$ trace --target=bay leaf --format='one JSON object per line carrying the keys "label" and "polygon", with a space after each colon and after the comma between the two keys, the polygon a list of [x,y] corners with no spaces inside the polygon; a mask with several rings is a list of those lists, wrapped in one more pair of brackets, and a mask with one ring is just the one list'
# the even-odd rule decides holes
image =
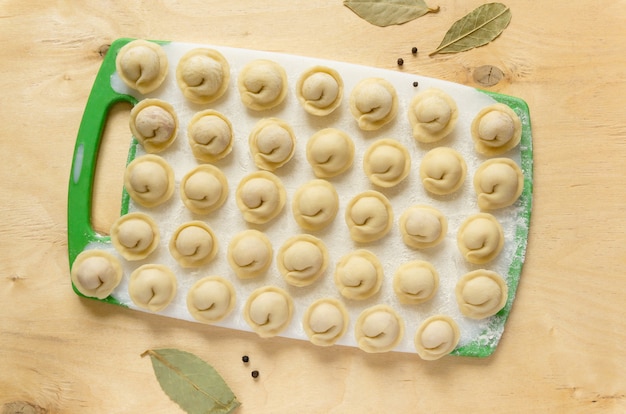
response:
{"label": "bay leaf", "polygon": [[141,356],[150,356],[155,375],[163,391],[188,414],[229,414],[241,404],[220,375],[212,366],[193,354],[175,349],[146,350]]}
{"label": "bay leaf", "polygon": [[458,20],[452,25],[435,51],[429,54],[429,57],[437,53],[455,53],[464,51],[487,44],[499,36],[508,25],[512,17],[510,9],[505,5],[501,3],[487,3],[478,7],[462,18]]}
{"label": "bay leaf", "polygon": [[439,11],[439,7],[433,8],[428,7],[424,0],[344,0],[343,4],[350,9],[360,17],[372,24],[382,27],[393,25],[399,25],[415,19],[429,13],[435,13]]}

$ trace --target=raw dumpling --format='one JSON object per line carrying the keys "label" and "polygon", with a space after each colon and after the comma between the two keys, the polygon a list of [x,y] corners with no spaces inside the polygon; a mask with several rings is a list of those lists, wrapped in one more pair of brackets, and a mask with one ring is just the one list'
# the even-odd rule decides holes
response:
{"label": "raw dumpling", "polygon": [[433,265],[428,262],[420,260],[414,260],[400,266],[394,275],[393,286],[394,291],[400,302],[404,304],[421,304],[433,298],[437,291],[439,284],[439,276]]}
{"label": "raw dumpling", "polygon": [[169,147],[173,143],[177,136],[178,130],[178,120],[173,106],[166,102],[158,99],[144,99],[134,106],[131,111],[129,124],[132,134],[148,153],[158,153]]}
{"label": "raw dumpling", "polygon": [[390,307],[385,305],[378,305],[365,309],[359,316],[355,325],[355,337],[358,347],[362,350],[369,353],[378,353],[387,352],[395,348],[401,340],[404,334],[404,322],[397,312]]}
{"label": "raw dumpling", "polygon": [[334,128],[327,128],[319,131],[309,138],[307,143],[306,152],[307,160],[312,167],[315,175],[319,178],[329,178],[334,177],[348,170],[351,166],[353,162],[355,150],[355,146],[349,135],[342,131]]}
{"label": "raw dumpling", "polygon": [[481,210],[491,210],[510,206],[517,201],[523,190],[524,184],[524,176],[520,168],[513,160],[506,158],[496,158],[485,161],[481,164],[475,173],[473,182],[475,191],[477,195],[478,204]]}
{"label": "raw dumpling", "polygon": [[287,77],[284,68],[275,62],[269,60],[259,59],[249,63],[240,71],[238,81],[238,87],[242,103],[248,108],[252,110],[258,111],[270,109],[275,107],[282,103],[286,96],[287,92]]}
{"label": "raw dumpling", "polygon": [[170,165],[162,158],[152,154],[148,154],[136,158],[127,166],[124,177],[124,185],[127,192],[132,199],[139,204],[145,207],[155,207],[169,200],[174,191],[174,172]]}
{"label": "raw dumpling", "polygon": [[195,158],[200,161],[212,163],[225,157],[231,152],[234,139],[232,125],[226,116],[214,110],[205,110],[195,114],[189,122],[187,131],[189,145]]}
{"label": "raw dumpling", "polygon": [[320,346],[331,346],[344,335],[348,328],[349,316],[345,307],[340,301],[330,298],[323,298],[316,301],[307,308],[303,318],[303,328],[311,343]]}
{"label": "raw dumpling", "polygon": [[323,116],[330,114],[339,106],[342,100],[343,92],[343,81],[338,72],[331,68],[320,66],[315,66],[304,72],[299,79],[296,86],[296,96],[307,113],[312,115]]}
{"label": "raw dumpling", "polygon": [[180,265],[185,268],[198,267],[208,263],[216,256],[218,249],[218,242],[212,230],[207,224],[202,221],[190,221],[179,226],[172,235],[169,245],[170,252]]}
{"label": "raw dumpling", "polygon": [[462,254],[468,262],[475,264],[484,264],[494,259],[501,251],[504,245],[504,234],[501,225],[493,215],[486,213],[478,213],[467,218],[461,225],[458,231],[457,238],[458,247]]}
{"label": "raw dumpling", "polygon": [[387,81],[381,78],[368,78],[359,82],[354,88],[350,97],[350,109],[353,116],[357,121],[359,128],[363,130],[370,131],[379,129],[394,119],[397,113],[398,107],[398,101],[397,94],[393,86]]}
{"label": "raw dumpling", "polygon": [[335,284],[343,297],[350,299],[360,300],[369,298],[379,291],[383,281],[384,273],[382,265],[377,257],[369,251],[361,249],[347,254],[340,259],[336,266],[334,277]]}
{"label": "raw dumpling", "polygon": [[472,138],[474,141],[476,151],[481,154],[491,156],[503,154],[518,145],[521,139],[522,130],[520,118],[517,115],[509,106],[498,103],[482,109],[473,120],[471,127]]}
{"label": "raw dumpling", "polygon": [[89,297],[94,297],[100,299],[108,297],[111,293],[120,283],[123,275],[122,267],[118,259],[114,256],[107,252],[98,250],[85,250],[78,255],[72,264],[71,273],[71,280],[75,289],[83,295]]}
{"label": "raw dumpling", "polygon": [[395,186],[409,175],[411,164],[411,158],[408,151],[405,146],[393,139],[381,139],[369,146],[364,155],[363,164],[364,171],[372,183],[378,186],[387,188]]}
{"label": "raw dumpling", "polygon": [[465,179],[467,168],[466,163],[461,154],[449,147],[438,147],[429,151],[423,158],[420,167],[420,176],[425,189],[431,193],[438,195],[448,195],[458,190],[463,184]]}
{"label": "raw dumpling", "polygon": [[333,185],[327,181],[318,179],[307,182],[297,189],[293,197],[292,204],[292,210],[294,218],[299,226],[306,230],[319,230],[324,228],[330,224],[335,218],[339,208],[339,199],[338,194]]}
{"label": "raw dumpling", "polygon": [[139,39],[130,42],[120,49],[116,58],[116,69],[119,76],[127,86],[138,91],[142,94],[146,94],[155,90],[162,84],[168,72],[168,62],[167,57],[161,46],[155,43]]}
{"label": "raw dumpling", "polygon": [[462,314],[473,319],[480,319],[490,317],[500,311],[505,305],[507,301],[508,289],[507,284],[501,276],[495,272],[483,269],[479,269],[466,274],[459,280],[456,286],[455,291],[458,306]]}
{"label": "raw dumpling", "polygon": [[228,183],[226,177],[221,170],[214,166],[206,164],[202,164],[195,167],[184,176],[180,184],[180,192],[181,198],[186,207],[193,213],[203,215],[211,213],[223,205],[228,195]]}
{"label": "raw dumpling", "polygon": [[435,315],[427,319],[421,324],[416,333],[414,340],[415,347],[419,356],[425,360],[435,360],[447,355],[455,349],[460,339],[460,331],[456,322],[450,317],[443,315]]}
{"label": "raw dumpling", "polygon": [[255,164],[258,168],[270,171],[273,171],[287,163],[293,156],[295,152],[296,137],[294,132],[290,125],[284,121],[276,118],[267,118],[261,120],[256,124],[249,137],[249,147]]}
{"label": "raw dumpling", "polygon": [[258,171],[245,176],[239,183],[236,193],[236,201],[245,221],[255,224],[263,224],[268,222],[275,218],[282,210],[286,201],[286,192],[280,179],[272,173],[264,171]]}
{"label": "raw dumpling", "polygon": [[176,74],[177,83],[183,94],[189,100],[197,104],[208,104],[220,98],[227,90],[230,79],[230,67],[227,61],[221,53],[215,50],[206,48],[196,48],[186,53],[180,60],[177,67]]}
{"label": "raw dumpling", "polygon": [[400,231],[404,242],[407,246],[418,249],[433,247],[442,242],[445,238],[448,226],[446,217],[437,209],[433,207],[422,205],[414,205],[405,210],[401,216],[399,222]]}
{"label": "raw dumpling", "polygon": [[208,276],[197,281],[190,289],[187,296],[186,302],[189,313],[198,321],[205,323],[213,323],[218,322],[230,314],[235,305],[236,299],[236,295],[235,290],[232,284],[224,278],[217,276]]}
{"label": "raw dumpling", "polygon": [[120,254],[127,260],[131,261],[144,259],[152,253],[158,246],[160,239],[159,229],[155,221],[149,215],[139,212],[134,212],[123,215],[114,222],[111,228],[110,233],[111,243]]}
{"label": "raw dumpling", "polygon": [[310,285],[322,276],[328,265],[329,257],[325,244],[319,239],[311,235],[305,234],[301,234],[289,238],[281,247],[278,252],[277,259],[277,265],[280,272],[287,283],[293,286],[301,287]]}
{"label": "raw dumpling", "polygon": [[254,290],[245,303],[243,314],[244,318],[251,328],[255,332],[261,337],[272,337],[278,334],[287,328],[291,321],[293,313],[293,300],[289,294],[282,289],[272,286],[267,286]]}
{"label": "raw dumpling", "polygon": [[158,264],[145,264],[133,271],[130,277],[128,289],[131,300],[139,307],[155,312],[162,310],[170,304],[176,295],[177,289],[177,280],[174,274],[169,268],[164,265]]}
{"label": "raw dumpling", "polygon": [[271,264],[273,256],[273,249],[269,239],[265,234],[257,230],[249,229],[236,234],[232,239],[229,245],[227,254],[229,263],[231,267],[237,276],[242,279],[246,279],[258,277],[267,271]]}
{"label": "raw dumpling", "polygon": [[409,105],[408,116],[412,129],[413,136],[418,142],[425,143],[431,143],[439,141],[449,135],[455,127],[458,117],[458,108],[453,98],[443,91],[435,88],[431,88],[415,96]]}
{"label": "raw dumpling", "polygon": [[375,241],[385,236],[391,229],[393,222],[393,212],[391,204],[387,198],[379,192],[370,190],[361,193],[354,197],[349,203],[346,208],[345,219],[347,225],[352,239],[357,242],[364,243]]}

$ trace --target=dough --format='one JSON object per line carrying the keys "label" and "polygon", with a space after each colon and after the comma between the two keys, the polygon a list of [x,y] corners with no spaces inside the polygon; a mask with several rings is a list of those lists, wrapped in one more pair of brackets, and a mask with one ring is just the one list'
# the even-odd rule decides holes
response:
{"label": "dough", "polygon": [[216,256],[218,249],[218,240],[210,227],[202,221],[190,221],[179,226],[174,232],[170,240],[169,249],[171,254],[181,266],[186,268],[197,267],[207,264]]}
{"label": "dough", "polygon": [[171,198],[174,191],[174,172],[170,165],[162,158],[156,155],[148,154],[136,158],[131,162],[127,166],[124,177],[124,185],[127,192],[132,199],[139,204],[145,207],[155,207],[162,204]]}
{"label": "dough", "polygon": [[227,198],[229,193],[228,184],[226,177],[222,171],[214,166],[206,164],[201,164],[189,171],[183,178],[180,184],[180,191],[181,199],[187,208],[193,213],[201,215],[209,214],[223,205]]}
{"label": "dough", "polygon": [[319,239],[311,235],[305,234],[301,234],[289,238],[280,248],[277,255],[277,265],[280,272],[287,283],[293,286],[301,287],[310,285],[322,276],[328,265],[329,257],[325,244]]}
{"label": "dough", "polygon": [[292,210],[294,218],[298,225],[303,229],[313,231],[322,229],[329,225],[336,217],[339,207],[339,198],[334,186],[330,182],[323,180],[317,179],[308,182],[298,188],[294,194],[292,201]]}
{"label": "dough", "polygon": [[353,116],[357,121],[359,128],[363,130],[370,131],[379,129],[394,119],[397,113],[398,107],[398,100],[396,92],[393,86],[387,81],[381,78],[368,78],[359,82],[354,88],[350,96],[350,109]]}
{"label": "dough", "polygon": [[425,189],[431,193],[438,195],[448,195],[458,190],[463,184],[465,179],[467,168],[466,163],[461,154],[449,147],[438,147],[429,151],[423,158],[420,167],[420,176]]}
{"label": "dough", "polygon": [[256,124],[249,137],[249,146],[255,165],[259,168],[264,170],[273,171],[287,163],[293,156],[295,152],[296,137],[294,131],[288,123],[282,120],[275,118],[267,118],[261,120]]}
{"label": "dough", "polygon": [[234,308],[236,301],[236,295],[235,290],[232,284],[224,278],[217,276],[208,276],[197,281],[189,290],[186,301],[188,311],[196,320],[205,323],[213,323],[218,322],[230,314]]}
{"label": "dough", "polygon": [[319,178],[330,178],[341,174],[349,169],[353,162],[355,150],[355,146],[349,135],[342,131],[334,128],[325,128],[313,134],[307,142],[306,152],[307,160],[312,167],[315,175]]}
{"label": "dough", "polygon": [[340,301],[330,298],[323,298],[314,302],[307,308],[302,321],[303,328],[311,343],[320,346],[331,346],[344,335],[347,330],[349,321],[349,316],[345,307]]}
{"label": "dough", "polygon": [[131,111],[129,124],[132,134],[148,153],[158,153],[169,147],[176,139],[178,131],[178,120],[173,106],[166,102],[158,99],[144,99],[134,106]]}
{"label": "dough", "polygon": [[269,60],[259,59],[250,62],[243,67],[239,74],[238,83],[238,88],[242,102],[247,108],[257,111],[267,110],[275,107],[282,103],[286,96],[287,92],[287,76],[284,68],[277,63]]}
{"label": "dough", "polygon": [[138,91],[142,94],[146,94],[155,90],[162,84],[168,72],[168,62],[167,57],[161,46],[156,43],[139,39],[130,42],[119,49],[116,59],[116,69],[119,76],[127,86]]}
{"label": "dough", "polygon": [[394,309],[385,305],[377,305],[366,309],[359,315],[355,325],[355,337],[359,348],[364,351],[370,353],[378,353],[387,352],[393,349],[402,339],[404,332],[404,322]]}
{"label": "dough", "polygon": [[343,81],[339,73],[331,68],[320,66],[315,66],[304,72],[299,79],[296,86],[296,96],[307,113],[317,116],[324,116],[333,112],[341,103],[343,95]]}
{"label": "dough", "polygon": [[145,264],[133,271],[130,277],[128,289],[131,300],[139,307],[155,312],[162,310],[169,305],[176,295],[177,289],[177,280],[173,272],[167,266],[159,264]]}
{"label": "dough", "polygon": [[346,207],[345,220],[349,230],[351,238],[356,242],[365,243],[371,242],[379,239],[385,236],[391,229],[393,222],[393,212],[391,204],[387,198],[379,192],[370,190],[360,193],[353,198]]}
{"label": "dough", "polygon": [[481,154],[491,156],[503,154],[518,145],[521,139],[522,130],[521,121],[517,114],[508,106],[500,103],[498,103],[482,109],[473,120],[471,126],[471,132],[476,151]]}
{"label": "dough", "polygon": [[460,339],[460,331],[456,322],[450,317],[443,315],[435,315],[427,319],[421,324],[416,333],[414,340],[415,347],[419,356],[425,360],[435,360],[447,355],[455,349]]}
{"label": "dough", "polygon": [[467,218],[461,225],[458,231],[457,238],[458,247],[462,254],[468,262],[475,264],[484,264],[494,259],[501,251],[504,245],[504,234],[501,225],[493,215],[486,213],[478,213]]}
{"label": "dough", "polygon": [[280,179],[272,173],[264,171],[259,171],[247,175],[239,183],[236,193],[236,201],[245,221],[255,224],[263,224],[268,222],[275,218],[282,210],[286,201],[286,192]]}
{"label": "dough", "polygon": [[254,278],[262,275],[268,270],[271,264],[273,256],[273,248],[267,236],[263,233],[257,230],[249,229],[235,234],[229,245],[227,255],[230,266],[238,277],[242,279]]}
{"label": "dough", "polygon": [[359,249],[343,256],[339,261],[336,266],[334,277],[335,284],[343,297],[350,299],[360,300],[369,298],[379,291],[384,278],[384,273],[382,265],[377,257],[371,252],[363,249]]}
{"label": "dough", "polygon": [[477,198],[478,204],[481,210],[491,210],[510,206],[517,201],[523,191],[524,183],[524,176],[522,171],[517,164],[513,160],[506,158],[496,158],[485,161],[481,164],[475,173],[473,183]]}
{"label": "dough", "polygon": [[447,234],[448,224],[446,217],[436,208],[424,205],[414,205],[405,210],[401,216],[399,222],[400,231],[404,242],[407,246],[417,249],[427,248],[436,246],[444,240]]}
{"label": "dough", "polygon": [[502,277],[495,272],[483,269],[479,269],[466,274],[459,280],[455,288],[455,292],[457,303],[462,314],[473,319],[480,319],[492,316],[504,308],[508,297],[508,288],[506,283]]}
{"label": "dough", "polygon": [[206,110],[196,113],[190,120],[187,131],[188,141],[194,156],[198,161],[212,163],[224,158],[232,151],[233,141],[234,139],[232,125],[226,116],[214,110]]}
{"label": "dough", "polygon": [[196,48],[186,53],[179,61],[176,72],[176,77],[177,83],[183,94],[190,101],[197,104],[207,104],[215,101],[224,95],[228,87],[230,79],[230,67],[227,61],[221,53],[215,50],[206,48]]}
{"label": "dough", "polygon": [[409,175],[411,164],[411,159],[408,151],[405,146],[393,139],[381,139],[369,146],[364,155],[363,164],[364,171],[372,183],[378,186],[387,188],[396,186]]}
{"label": "dough", "polygon": [[419,142],[424,143],[433,143],[441,140],[450,134],[456,125],[458,117],[458,108],[453,98],[443,91],[435,88],[431,88],[414,96],[409,105],[408,118],[412,128],[413,137]]}
{"label": "dough", "polygon": [[87,297],[94,297],[100,299],[108,297],[121,281],[123,274],[122,267],[118,259],[114,256],[107,252],[98,250],[85,250],[78,255],[72,264],[71,273],[71,280],[75,289],[83,295]]}
{"label": "dough", "polygon": [[272,337],[278,334],[287,328],[291,321],[293,313],[293,300],[289,294],[284,290],[274,286],[267,286],[259,288],[252,292],[245,304],[243,314],[244,318],[251,328],[255,332],[261,337]]}
{"label": "dough", "polygon": [[400,302],[404,304],[421,304],[433,298],[437,292],[439,284],[439,277],[438,273],[432,264],[428,262],[420,260],[415,260],[410,262],[405,263],[399,267],[394,276],[393,283],[393,289]]}
{"label": "dough", "polygon": [[160,241],[160,234],[159,229],[155,221],[149,215],[139,212],[134,212],[123,215],[113,223],[110,232],[111,243],[115,248],[125,259],[130,261],[141,260],[149,256],[157,247]]}

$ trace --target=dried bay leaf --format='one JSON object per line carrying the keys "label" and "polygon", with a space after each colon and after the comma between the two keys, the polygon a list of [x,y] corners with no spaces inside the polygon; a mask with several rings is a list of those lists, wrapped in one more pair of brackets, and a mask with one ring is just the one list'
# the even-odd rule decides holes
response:
{"label": "dried bay leaf", "polygon": [[511,13],[509,8],[501,3],[488,3],[480,6],[453,24],[445,35],[441,43],[434,52],[430,53],[429,56],[439,53],[455,53],[467,50],[487,44],[501,34],[503,30],[507,27],[511,19]]}
{"label": "dried bay leaf", "polygon": [[153,368],[157,379],[164,392],[185,411],[190,414],[228,414],[237,408],[240,404],[235,395],[215,369],[204,361],[191,353],[175,349],[146,350],[141,356],[150,356]]}
{"label": "dried bay leaf", "polygon": [[435,13],[439,11],[439,7],[433,8],[428,7],[424,0],[344,0],[343,4],[350,9],[360,17],[372,24],[382,27],[393,25],[399,25],[415,19],[429,13]]}

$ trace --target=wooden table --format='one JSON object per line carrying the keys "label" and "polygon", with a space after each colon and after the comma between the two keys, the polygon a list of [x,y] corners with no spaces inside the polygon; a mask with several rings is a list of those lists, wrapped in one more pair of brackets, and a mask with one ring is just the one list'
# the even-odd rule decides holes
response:
{"label": "wooden table", "polygon": [[[477,1],[439,0],[441,11],[400,26],[378,28],[360,19],[337,0],[283,1],[196,1],[56,2],[7,0],[0,4],[1,80],[0,174],[2,186],[0,220],[0,413],[169,413],[181,411],[160,389],[148,360],[139,356],[145,349],[171,347],[191,351],[216,367],[243,403],[239,413],[484,413],[559,413],[626,413],[626,206],[626,30],[626,1],[579,3],[563,0],[544,2],[508,0],[514,18],[502,36],[488,46],[458,54],[428,57],[452,23],[481,3]],[[350,348],[319,348],[304,342],[278,338],[264,341],[255,335],[149,315],[78,297],[71,290],[67,254],[66,195],[74,142],[86,100],[107,44],[119,37],[163,39],[277,51],[393,69],[399,56],[406,59],[402,70],[478,87],[474,69],[489,64],[503,71],[504,79],[487,89],[524,98],[531,108],[535,159],[534,200],[527,258],[513,311],[497,351],[487,359],[449,357],[425,363],[413,354],[392,353],[372,355]],[[120,176],[105,176],[98,188],[94,226],[105,231],[118,213]],[[105,138],[127,134],[128,106],[113,112]],[[124,151],[102,153],[103,163],[124,165]],[[250,378],[252,368],[262,372],[258,380]],[[411,58],[411,47],[420,47],[418,58]],[[247,366],[240,361],[245,353],[252,359]]]}

